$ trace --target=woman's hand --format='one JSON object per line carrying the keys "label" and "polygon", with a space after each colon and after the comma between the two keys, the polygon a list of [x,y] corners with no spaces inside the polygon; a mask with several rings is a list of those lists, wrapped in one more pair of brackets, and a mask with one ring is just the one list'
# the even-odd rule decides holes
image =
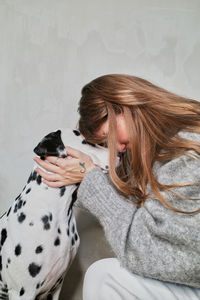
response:
{"label": "woman's hand", "polygon": [[39,168],[35,169],[42,178],[43,178],[43,182],[49,186],[57,188],[62,186],[75,184],[81,182],[85,175],[91,170],[96,167],[90,157],[82,152],[70,147],[66,147],[67,154],[73,158],[61,158],[53,156],[49,156],[45,157],[46,161],[39,159],[41,158],[35,157],[34,159],[36,163],[46,170],[54,174],[47,173]]}

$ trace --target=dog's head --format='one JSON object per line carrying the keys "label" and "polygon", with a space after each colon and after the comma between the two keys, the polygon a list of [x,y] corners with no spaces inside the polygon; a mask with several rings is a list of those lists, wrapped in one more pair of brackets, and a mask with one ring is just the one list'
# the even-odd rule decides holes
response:
{"label": "dog's head", "polygon": [[61,136],[61,130],[58,130],[50,133],[44,137],[34,149],[34,151],[37,155],[41,157],[50,156],[66,157],[65,147],[62,141]]}

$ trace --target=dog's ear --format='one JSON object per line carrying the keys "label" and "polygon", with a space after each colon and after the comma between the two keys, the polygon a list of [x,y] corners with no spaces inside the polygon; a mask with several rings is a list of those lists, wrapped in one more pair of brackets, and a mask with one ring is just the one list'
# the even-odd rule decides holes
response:
{"label": "dog's ear", "polygon": [[52,132],[45,136],[38,145],[34,148],[34,152],[39,156],[41,157],[48,156],[59,156],[66,157],[65,152],[65,147],[62,141],[61,136],[61,130],[57,130],[56,132]]}

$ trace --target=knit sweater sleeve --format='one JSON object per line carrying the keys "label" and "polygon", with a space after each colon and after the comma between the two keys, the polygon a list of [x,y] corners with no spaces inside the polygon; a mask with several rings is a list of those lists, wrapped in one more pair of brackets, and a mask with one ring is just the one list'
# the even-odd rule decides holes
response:
{"label": "knit sweater sleeve", "polygon": [[[188,215],[174,212],[168,209],[157,200],[150,196],[143,207],[138,208],[118,193],[111,183],[109,178],[98,168],[94,168],[85,177],[78,190],[77,205],[82,207],[88,210],[98,218],[104,229],[107,238],[113,250],[121,263],[121,265],[130,271],[139,275],[153,278],[165,281],[189,285],[195,287],[200,287],[200,282],[199,278],[200,270],[200,258],[199,254],[200,248],[200,214]],[[199,184],[192,186],[188,186],[174,189],[175,193],[179,193],[185,197],[200,198],[200,160],[187,156],[182,156],[171,161],[156,169],[156,175],[159,182],[166,184],[195,182]],[[166,200],[173,206],[186,211],[194,210],[200,207],[200,201],[182,199],[176,194],[162,192]]]}

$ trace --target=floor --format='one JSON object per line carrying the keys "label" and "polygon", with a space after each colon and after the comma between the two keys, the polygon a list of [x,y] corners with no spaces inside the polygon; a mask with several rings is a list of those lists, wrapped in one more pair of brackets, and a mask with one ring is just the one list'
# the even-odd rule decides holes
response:
{"label": "floor", "polygon": [[72,264],[69,271],[66,276],[64,281],[59,300],[82,300],[82,287],[84,275],[85,272],[90,265],[97,260],[107,257],[114,257],[114,254],[105,238],[102,228],[96,219],[92,215],[81,209],[75,208],[76,221],[81,242],[80,243],[79,249],[75,259]]}

